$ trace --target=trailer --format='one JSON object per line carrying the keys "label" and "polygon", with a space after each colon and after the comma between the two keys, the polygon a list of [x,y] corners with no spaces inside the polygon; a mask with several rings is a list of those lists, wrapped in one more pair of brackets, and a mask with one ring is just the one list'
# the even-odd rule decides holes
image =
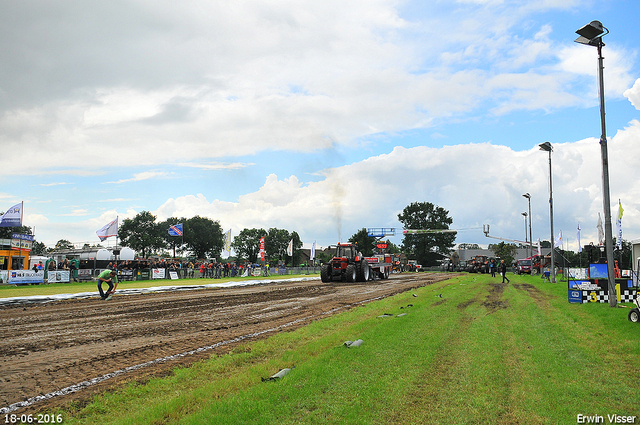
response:
{"label": "trailer", "polygon": [[393,268],[393,259],[391,255],[387,254],[381,254],[379,255],[375,255],[371,257],[365,257],[365,259],[369,265],[370,271],[370,275],[373,279],[377,276],[380,279],[388,279],[391,272]]}

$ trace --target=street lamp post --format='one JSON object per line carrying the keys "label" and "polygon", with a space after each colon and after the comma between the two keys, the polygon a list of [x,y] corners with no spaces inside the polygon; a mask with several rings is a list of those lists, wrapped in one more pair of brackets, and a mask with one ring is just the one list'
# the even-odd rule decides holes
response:
{"label": "street lamp post", "polygon": [[532,251],[533,251],[532,238],[532,231],[531,222],[532,218],[531,211],[531,196],[528,192],[522,195],[522,196],[528,199],[528,206],[529,228],[529,257],[531,261],[533,261],[532,256],[533,256]]}
{"label": "street lamp post", "polygon": [[524,224],[525,238],[525,242],[529,242],[526,240],[528,239],[527,230],[527,216],[528,216],[527,212],[522,212],[521,214],[524,218]]}
{"label": "street lamp post", "polygon": [[609,33],[608,29],[604,27],[600,21],[593,21],[576,31],[579,36],[575,41],[579,43],[597,47],[598,57],[600,112],[601,124],[601,136],[600,140],[602,165],[603,195],[603,202],[605,221],[605,247],[608,267],[608,284],[609,306],[616,307],[617,302],[615,290],[615,280],[612,231],[611,215],[609,177],[608,166],[608,151],[606,133],[605,115],[603,59],[602,52],[602,47],[605,45],[602,40],[603,36]]}
{"label": "street lamp post", "polygon": [[540,149],[549,152],[549,201],[550,213],[551,249],[551,257],[550,274],[551,282],[556,283],[555,272],[554,245],[553,211],[552,183],[552,172],[551,153],[553,149],[551,143],[547,141],[539,145]]}

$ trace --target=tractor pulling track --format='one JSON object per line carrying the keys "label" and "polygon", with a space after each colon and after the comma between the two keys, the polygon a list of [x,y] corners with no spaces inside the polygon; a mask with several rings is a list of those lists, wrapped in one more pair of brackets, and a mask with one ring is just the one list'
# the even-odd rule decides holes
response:
{"label": "tractor pulling track", "polygon": [[0,410],[1,414],[48,413],[53,408],[74,401],[88,400],[93,395],[132,380],[144,381],[150,377],[169,374],[176,366],[186,366],[215,354],[228,353],[236,344],[267,337],[277,332],[293,330],[310,322],[361,304],[450,278],[454,274],[442,273],[410,273],[392,275],[390,279],[350,284],[337,282],[323,283],[319,279],[300,282],[273,282],[261,285],[132,295],[117,295],[108,303],[96,298],[57,301],[44,304],[13,305],[0,308],[0,389]]}

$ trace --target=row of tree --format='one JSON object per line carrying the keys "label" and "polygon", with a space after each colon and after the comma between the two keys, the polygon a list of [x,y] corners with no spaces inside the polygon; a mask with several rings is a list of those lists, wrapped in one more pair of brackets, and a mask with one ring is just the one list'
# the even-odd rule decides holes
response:
{"label": "row of tree", "polygon": [[[156,217],[149,212],[143,211],[131,219],[125,219],[119,229],[118,234],[122,246],[127,246],[140,253],[144,257],[151,253],[167,249],[183,254],[187,253],[196,258],[202,259],[209,258],[219,258],[225,248],[224,243],[225,235],[218,221],[203,217],[197,216],[190,218],[178,218],[172,217],[164,221],[157,222]],[[287,261],[287,248],[293,239],[293,262],[300,256],[298,251],[303,245],[298,234],[284,229],[272,228],[267,230],[254,228],[244,229],[236,236],[230,246],[239,258],[254,263],[258,261],[260,250],[260,238],[265,237],[265,256],[268,261]],[[182,223],[182,236],[170,236],[169,231],[170,227]]]}
{"label": "row of tree", "polygon": [[[208,218],[197,216],[191,218],[173,217],[163,221],[157,221],[157,217],[147,211],[142,211],[133,218],[123,220],[118,230],[119,244],[131,248],[143,257],[167,250],[192,256],[196,258],[219,258],[224,248],[224,234],[219,222]],[[270,261],[284,260],[288,262],[287,250],[289,243],[293,240],[294,265],[298,263],[302,242],[297,232],[274,228],[267,229],[253,228],[243,230],[232,239],[231,247],[239,259],[257,262],[260,254],[260,239],[265,236],[265,256]],[[403,252],[410,258],[426,266],[435,265],[443,256],[447,256],[454,245],[455,234],[434,234],[404,235],[403,241],[400,247],[388,242],[387,252],[396,253]],[[453,220],[448,216],[448,211],[429,202],[414,202],[406,207],[398,217],[404,228],[417,229],[448,229]],[[348,241],[358,243],[359,249],[366,256],[372,256],[377,238],[368,235],[366,228],[362,228],[351,237]],[[23,226],[19,228],[0,228],[0,238],[11,238],[11,232],[31,234],[31,227]],[[49,252],[44,244],[34,241],[32,254],[43,255]],[[171,236],[168,229],[175,224],[183,224],[183,236]],[[75,248],[72,243],[65,239],[58,241],[54,249],[70,249]],[[329,254],[317,253],[318,259],[327,261]],[[93,248],[85,244],[84,248]]]}

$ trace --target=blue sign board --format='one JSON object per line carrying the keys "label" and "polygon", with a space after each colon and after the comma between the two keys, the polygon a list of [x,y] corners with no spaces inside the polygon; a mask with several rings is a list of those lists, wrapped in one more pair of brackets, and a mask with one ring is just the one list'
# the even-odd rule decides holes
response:
{"label": "blue sign board", "polygon": [[569,290],[568,293],[568,301],[571,303],[582,303],[582,291],[576,290]]}

